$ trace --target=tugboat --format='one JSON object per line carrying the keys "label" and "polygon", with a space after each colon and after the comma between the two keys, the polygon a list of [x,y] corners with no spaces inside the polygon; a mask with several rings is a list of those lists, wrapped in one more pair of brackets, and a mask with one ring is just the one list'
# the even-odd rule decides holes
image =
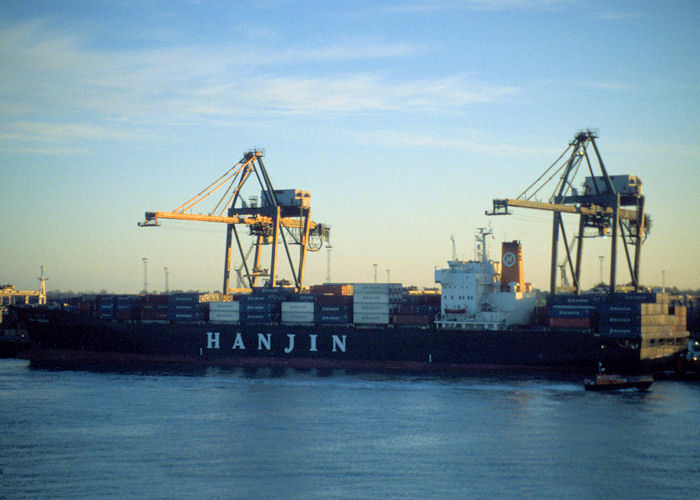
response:
{"label": "tugboat", "polygon": [[599,371],[594,379],[584,379],[584,385],[585,389],[591,391],[611,391],[625,389],[635,388],[641,391],[647,390],[653,382],[653,377],[650,375],[629,375],[625,376],[614,374],[608,374],[604,373],[604,369],[599,364]]}

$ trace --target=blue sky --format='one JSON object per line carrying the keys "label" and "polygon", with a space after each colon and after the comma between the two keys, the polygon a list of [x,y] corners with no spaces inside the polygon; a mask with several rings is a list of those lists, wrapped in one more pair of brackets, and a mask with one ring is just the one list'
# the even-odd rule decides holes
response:
{"label": "blue sky", "polygon": [[[174,209],[236,163],[251,147],[265,148],[265,164],[276,187],[310,190],[314,220],[332,225],[331,278],[336,281],[372,281],[375,263],[383,280],[389,268],[392,281],[431,287],[434,269],[451,257],[450,235],[454,234],[459,257],[472,258],[475,228],[493,224],[495,258],[500,240],[519,239],[523,242],[526,278],[540,288],[548,285],[551,215],[521,210],[511,217],[485,218],[493,198],[515,197],[555,160],[579,130],[590,127],[599,131],[598,144],[609,173],[639,175],[655,225],[643,249],[641,281],[660,285],[664,270],[667,284],[700,288],[699,119],[699,4],[694,1],[586,1],[566,0],[309,2],[131,2],[111,2],[3,2],[0,6],[0,139],[2,228],[0,282],[35,289],[40,264],[46,265],[50,289],[135,293],[143,287],[143,257],[149,258],[149,289],[164,289],[163,267],[169,267],[171,288],[213,290],[221,287],[225,235],[223,226],[167,220],[158,229],[137,228],[145,211]],[[599,255],[608,255],[608,241],[587,240],[584,285],[599,280]],[[324,282],[328,257],[325,251],[309,256],[307,283]],[[629,278],[621,264],[622,282]]]}

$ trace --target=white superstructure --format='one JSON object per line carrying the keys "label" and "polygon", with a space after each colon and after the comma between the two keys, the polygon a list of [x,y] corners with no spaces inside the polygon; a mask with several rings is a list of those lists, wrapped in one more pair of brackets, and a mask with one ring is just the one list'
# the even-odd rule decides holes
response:
{"label": "white superstructure", "polygon": [[[441,314],[436,322],[438,328],[499,330],[514,325],[526,325],[531,323],[535,306],[535,295],[521,282],[508,283],[505,287],[501,282],[501,263],[488,258],[486,242],[492,231],[481,228],[477,238],[479,251],[476,260],[464,261],[455,259],[448,262],[448,269],[435,270],[435,281],[442,286]],[[511,252],[506,265],[512,266],[519,263],[512,261],[513,256]]]}

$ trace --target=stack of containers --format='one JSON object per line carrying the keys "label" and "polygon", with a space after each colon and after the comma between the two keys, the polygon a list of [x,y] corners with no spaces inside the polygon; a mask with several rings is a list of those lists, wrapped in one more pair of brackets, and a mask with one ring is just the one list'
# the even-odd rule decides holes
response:
{"label": "stack of containers", "polygon": [[114,312],[115,300],[114,296],[110,295],[98,295],[96,298],[96,315],[98,319],[103,320],[114,320]]}
{"label": "stack of containers", "polygon": [[398,312],[402,301],[403,293],[403,289],[401,283],[354,283],[353,308],[353,323],[357,325],[372,325],[389,324],[391,314]]}
{"label": "stack of containers", "polygon": [[296,294],[287,296],[287,301],[281,303],[281,322],[284,324],[300,324],[309,325],[314,323],[314,296],[309,294]]}
{"label": "stack of containers", "polygon": [[425,326],[431,324],[436,315],[440,310],[440,302],[441,298],[440,294],[409,294],[404,296],[404,300],[396,314],[392,315],[391,322],[395,324]]}
{"label": "stack of containers", "polygon": [[137,296],[133,295],[117,295],[115,303],[115,318],[118,320],[131,320],[136,319],[137,303]]}
{"label": "stack of containers", "polygon": [[92,311],[94,306],[94,302],[91,300],[85,297],[80,297],[80,301],[77,306],[78,308],[78,313],[81,314],[88,314]]}
{"label": "stack of containers", "polygon": [[169,316],[169,295],[145,295],[141,297],[141,316],[144,321],[167,321]]}
{"label": "stack of containers", "polygon": [[280,318],[281,304],[289,290],[279,287],[263,287],[261,288],[254,288],[251,295],[240,296],[240,319],[241,323],[268,323],[279,322]]}
{"label": "stack of containers", "polygon": [[201,320],[202,318],[201,310],[199,304],[199,293],[178,293],[169,296],[168,305],[168,320],[173,321],[194,321]]}
{"label": "stack of containers", "polygon": [[209,321],[215,323],[238,323],[240,320],[240,301],[228,301],[226,302],[214,301],[209,303]]}
{"label": "stack of containers", "polygon": [[353,295],[317,295],[315,299],[314,317],[315,323],[328,324],[344,324],[351,323],[353,318]]}
{"label": "stack of containers", "polygon": [[615,294],[612,302],[601,304],[599,311],[599,332],[603,335],[612,337],[633,338],[640,338],[644,335],[661,336],[679,331],[678,326],[684,327],[686,325],[677,325],[676,309],[685,313],[685,308],[680,307],[670,308],[668,302],[668,296],[664,294],[648,293],[642,293]]}
{"label": "stack of containers", "polygon": [[548,323],[550,327],[557,328],[566,328],[587,329],[594,328],[597,309],[600,303],[605,299],[605,295],[595,294],[556,294],[547,296],[547,305]]}

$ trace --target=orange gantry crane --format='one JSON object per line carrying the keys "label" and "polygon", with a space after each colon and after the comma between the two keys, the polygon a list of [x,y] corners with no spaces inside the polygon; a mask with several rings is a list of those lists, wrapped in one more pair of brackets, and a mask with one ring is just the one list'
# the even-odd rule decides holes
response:
{"label": "orange gantry crane", "polygon": [[[172,211],[145,212],[145,221],[137,224],[142,227],[159,226],[159,219],[170,219],[225,223],[227,228],[223,286],[223,293],[228,295],[230,287],[232,245],[235,238],[249,287],[258,287],[260,278],[268,277],[267,286],[274,287],[278,285],[277,276],[278,247],[281,239],[285,250],[296,290],[300,290],[302,286],[307,251],[319,251],[324,244],[329,242],[329,226],[312,221],[310,217],[310,196],[308,192],[295,189],[274,190],[262,160],[264,153],[257,149],[246,152],[240,161],[199,193]],[[237,225],[246,225],[253,239],[255,250],[252,264],[247,263],[250,252],[244,253]],[[215,192],[223,192],[213,208],[205,214],[192,213],[193,209]],[[242,189],[247,183],[256,181],[261,190],[260,199],[255,196],[245,200]],[[261,268],[262,247],[266,245],[271,245],[270,270]],[[296,268],[293,261],[289,245],[299,245],[300,249]]]}

